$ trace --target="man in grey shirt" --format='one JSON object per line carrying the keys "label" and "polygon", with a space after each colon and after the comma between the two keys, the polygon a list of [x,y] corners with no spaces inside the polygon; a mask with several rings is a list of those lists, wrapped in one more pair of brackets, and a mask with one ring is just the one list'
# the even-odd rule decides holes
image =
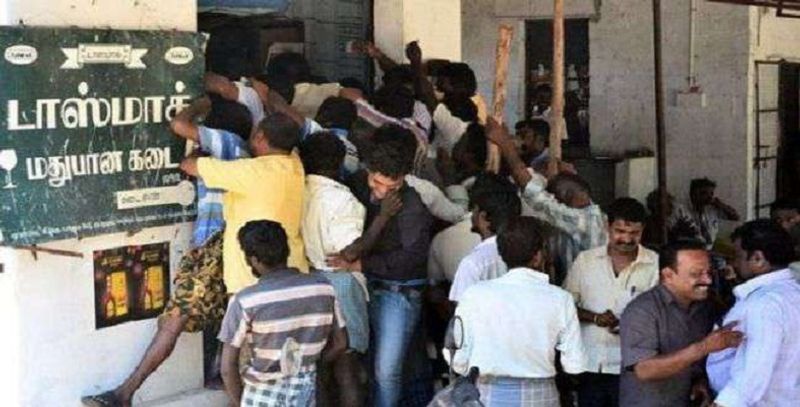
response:
{"label": "man in grey shirt", "polygon": [[637,297],[627,306],[621,318],[622,373],[620,387],[620,406],[625,407],[639,406],[654,407],[680,407],[711,400],[704,368],[704,361],[707,355],[715,351],[738,346],[742,340],[742,333],[731,330],[735,323],[710,333],[716,318],[712,306],[707,300],[711,280],[709,256],[703,243],[698,241],[681,241],[668,244],[660,254],[661,284]]}

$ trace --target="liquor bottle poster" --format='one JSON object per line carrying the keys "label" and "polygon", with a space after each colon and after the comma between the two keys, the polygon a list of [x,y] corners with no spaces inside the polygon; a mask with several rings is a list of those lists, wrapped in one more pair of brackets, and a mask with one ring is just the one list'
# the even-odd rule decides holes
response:
{"label": "liquor bottle poster", "polygon": [[114,248],[94,252],[94,276],[96,329],[103,328],[134,320],[146,319],[155,317],[163,311],[170,292],[169,243],[161,243]]}

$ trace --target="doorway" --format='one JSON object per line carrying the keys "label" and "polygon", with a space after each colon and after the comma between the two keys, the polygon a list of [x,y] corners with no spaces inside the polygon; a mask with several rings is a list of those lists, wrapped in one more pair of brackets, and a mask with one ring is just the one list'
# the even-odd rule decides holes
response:
{"label": "doorway", "polygon": [[753,212],[756,217],[769,217],[769,205],[778,198],[800,198],[800,131],[800,64],[783,61],[756,61],[755,66],[756,79],[755,84],[755,134],[754,143],[755,196]]}

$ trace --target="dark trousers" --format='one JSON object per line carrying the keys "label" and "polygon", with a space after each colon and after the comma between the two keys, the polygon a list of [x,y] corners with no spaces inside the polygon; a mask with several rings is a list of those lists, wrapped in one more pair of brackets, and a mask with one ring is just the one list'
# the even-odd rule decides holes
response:
{"label": "dark trousers", "polygon": [[578,396],[578,403],[579,407],[617,407],[619,404],[619,375],[610,374],[584,373],[579,377]]}
{"label": "dark trousers", "polygon": [[318,366],[316,399],[318,407],[361,407],[366,405],[367,387],[367,373],[365,364],[363,360],[363,356],[355,352],[349,352],[342,355],[331,363],[319,361]]}

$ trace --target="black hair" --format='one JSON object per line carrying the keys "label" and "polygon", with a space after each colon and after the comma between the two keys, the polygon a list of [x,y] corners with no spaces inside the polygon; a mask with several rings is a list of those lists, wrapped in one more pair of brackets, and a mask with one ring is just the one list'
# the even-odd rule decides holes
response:
{"label": "black hair", "polygon": [[557,199],[563,203],[571,202],[574,197],[577,193],[582,192],[591,195],[591,187],[583,178],[576,174],[566,173],[560,173],[554,177],[548,182],[547,191],[554,195]]}
{"label": "black hair", "polygon": [[337,136],[329,132],[320,132],[313,134],[302,143],[299,148],[301,159],[303,163],[305,172],[308,176],[310,174],[337,173],[340,169],[345,158],[346,150],[344,144]]}
{"label": "black hair", "polygon": [[773,268],[783,268],[787,266],[795,260],[795,253],[791,235],[778,224],[770,219],[758,219],[746,223],[735,230],[731,237],[733,241],[740,240],[741,248],[747,252],[748,258],[754,251],[761,251],[764,256]]}
{"label": "black hair", "polygon": [[387,124],[375,130],[372,136],[372,144],[369,148],[379,144],[386,144],[396,149],[407,161],[408,168],[413,168],[418,146],[418,141],[416,137],[410,130],[395,124]]}
{"label": "black hair", "polygon": [[[656,214],[659,209],[660,203],[660,198],[661,194],[659,189],[655,189],[648,194],[645,200],[647,209],[653,213],[651,214]],[[673,197],[667,192],[668,200],[672,201]]]}
{"label": "black hair", "polygon": [[532,130],[535,135],[544,139],[545,145],[549,145],[549,136],[551,129],[550,124],[546,120],[538,119],[533,119],[529,120],[525,120],[517,122],[515,126],[515,130],[528,129]]}
{"label": "black hair", "polygon": [[627,197],[615,199],[610,205],[607,210],[608,222],[612,223],[616,220],[621,220],[634,223],[644,223],[647,217],[647,212],[644,206],[640,202],[635,199]]}
{"label": "black hair", "polygon": [[789,198],[782,198],[777,200],[770,205],[770,209],[771,213],[781,210],[797,211],[800,212],[800,203],[796,200]]}
{"label": "black hair", "polygon": [[679,240],[669,242],[661,248],[659,255],[659,269],[669,268],[676,270],[677,268],[678,256],[681,251],[702,251],[706,252],[706,244],[700,240],[694,239],[681,239]]}
{"label": "black hair", "polygon": [[382,80],[383,84],[389,86],[405,86],[413,83],[414,79],[414,74],[409,65],[403,64],[401,65],[397,65],[385,71]]}
{"label": "black hair", "polygon": [[540,223],[533,218],[529,217],[521,217],[511,222],[499,232],[497,239],[498,250],[501,257],[509,269],[520,267],[528,267],[531,261],[535,255],[543,250],[545,241]]}
{"label": "black hair", "polygon": [[276,112],[265,117],[259,124],[259,130],[264,132],[267,138],[270,147],[285,151],[292,151],[298,144],[300,140],[300,134],[301,130],[298,124],[286,114]]}
{"label": "black hair", "polygon": [[521,208],[521,202],[516,187],[506,178],[496,174],[488,173],[482,173],[477,176],[474,184],[469,193],[470,205],[473,210],[477,209],[485,213],[490,224],[490,230],[495,233],[504,228],[512,220],[520,216]]}
{"label": "black hair", "polygon": [[367,94],[368,90],[366,86],[360,79],[353,77],[346,77],[339,80],[339,84],[343,87],[348,88],[352,88],[360,90],[363,94]]}
{"label": "black hair", "polygon": [[716,188],[717,184],[708,178],[698,178],[696,179],[692,179],[690,183],[690,192],[694,192],[700,189],[707,188]]}
{"label": "black hair", "polygon": [[315,119],[322,127],[327,128],[341,129],[349,131],[357,118],[357,111],[353,102],[348,99],[340,97],[329,97],[323,101],[319,108]]}
{"label": "black hair", "polygon": [[409,118],[413,116],[415,101],[413,91],[404,86],[395,85],[393,86],[384,86],[377,90],[373,97],[373,104],[378,110],[387,115],[399,119]]}
{"label": "black hair", "polygon": [[456,144],[458,147],[462,146],[473,158],[478,165],[482,165],[487,161],[488,151],[487,141],[485,135],[485,131],[484,127],[477,123],[473,123],[468,126],[465,132]]}
{"label": "black hair", "polygon": [[[408,130],[398,125],[392,124],[387,124],[377,129],[374,134],[373,139],[373,144],[367,154],[365,163],[369,171],[378,173],[391,178],[398,178],[406,175],[411,172],[413,167],[414,155],[416,151],[416,140],[413,134]],[[413,150],[411,144],[412,140],[414,144]]]}
{"label": "black hair", "polygon": [[473,123],[478,121],[478,111],[476,106],[470,98],[460,94],[454,95],[445,95],[445,96],[442,102],[448,109],[452,115],[467,123]]}
{"label": "black hair", "polygon": [[223,130],[236,134],[244,140],[247,140],[250,136],[253,125],[251,115],[248,109],[242,105],[233,101],[229,101],[215,94],[210,94],[209,97],[211,99],[212,107],[210,112],[204,120],[204,126],[211,128]]}
{"label": "black hair", "polygon": [[271,268],[285,266],[290,252],[286,233],[281,224],[273,221],[265,220],[256,220],[248,222],[238,230],[238,240],[241,248],[247,258],[254,257],[266,267]]}
{"label": "black hair", "polygon": [[257,77],[255,78],[267,84],[269,88],[280,95],[290,104],[292,103],[294,96],[295,88],[295,84],[288,76],[279,74],[263,74],[255,76]]}
{"label": "black hair", "polygon": [[276,76],[288,79],[293,85],[297,83],[310,82],[312,78],[310,67],[304,56],[298,53],[290,52],[286,52],[273,56],[270,60],[266,68],[268,77]]}
{"label": "black hair", "polygon": [[448,78],[452,87],[458,93],[471,97],[477,92],[477,82],[475,74],[468,64],[464,63],[449,63],[443,68],[439,74]]}

